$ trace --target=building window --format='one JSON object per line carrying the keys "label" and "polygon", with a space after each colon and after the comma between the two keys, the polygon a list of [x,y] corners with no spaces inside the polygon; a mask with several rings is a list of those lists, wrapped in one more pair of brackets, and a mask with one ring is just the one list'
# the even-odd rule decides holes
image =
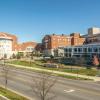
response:
{"label": "building window", "polygon": [[98,49],[97,48],[93,48],[94,53],[95,52],[98,52]]}
{"label": "building window", "polygon": [[78,48],[78,52],[82,52],[82,48]]}
{"label": "building window", "polygon": [[74,52],[77,52],[77,48],[74,48]]}
{"label": "building window", "polygon": [[88,52],[92,52],[92,48],[88,48]]}
{"label": "building window", "polygon": [[69,48],[69,52],[72,52],[72,50],[73,49]]}
{"label": "building window", "polygon": [[70,38],[68,38],[68,42],[70,42]]}
{"label": "building window", "polygon": [[83,52],[87,52],[87,48],[83,48]]}
{"label": "building window", "polygon": [[68,52],[68,49],[67,49],[64,51]]}

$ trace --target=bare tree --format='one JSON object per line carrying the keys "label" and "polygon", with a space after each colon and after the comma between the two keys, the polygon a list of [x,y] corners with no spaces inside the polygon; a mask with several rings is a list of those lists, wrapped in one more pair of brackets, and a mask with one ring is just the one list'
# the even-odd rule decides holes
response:
{"label": "bare tree", "polygon": [[44,72],[42,73],[41,73],[39,78],[34,78],[33,80],[32,89],[33,91],[40,100],[51,100],[55,98],[55,96],[53,92],[53,90],[51,94],[51,92],[52,88],[55,84],[57,80],[57,79],[54,75],[53,77],[51,73],[46,74],[48,73]]}
{"label": "bare tree", "polygon": [[7,88],[9,76],[9,73],[11,69],[9,66],[5,65],[4,64],[2,71],[2,72],[4,79],[4,84],[6,90]]}

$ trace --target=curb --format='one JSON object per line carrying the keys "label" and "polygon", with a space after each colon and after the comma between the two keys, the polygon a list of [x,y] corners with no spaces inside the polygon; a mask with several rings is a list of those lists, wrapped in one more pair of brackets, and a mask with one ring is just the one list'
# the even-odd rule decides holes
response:
{"label": "curb", "polygon": [[[8,86],[7,90],[11,91],[17,94],[30,100],[35,100],[31,98],[26,96],[25,95],[14,90],[9,88]],[[4,88],[3,84],[2,86],[1,84],[0,86]],[[11,99],[6,99],[9,100]]]}
{"label": "curb", "polygon": [[5,100],[11,100],[6,97],[0,94],[0,97]]}
{"label": "curb", "polygon": [[[34,68],[26,66],[19,65],[11,64],[7,63],[7,65],[9,65],[14,66],[18,68],[31,69],[35,70],[40,71],[52,72],[56,74],[66,75],[73,76],[77,77],[77,74],[69,73],[62,72],[49,70],[48,69]],[[83,78],[91,79],[97,82],[98,81],[100,81],[100,77],[97,77],[93,76],[95,77],[91,76],[83,75],[78,74],[78,77]]]}

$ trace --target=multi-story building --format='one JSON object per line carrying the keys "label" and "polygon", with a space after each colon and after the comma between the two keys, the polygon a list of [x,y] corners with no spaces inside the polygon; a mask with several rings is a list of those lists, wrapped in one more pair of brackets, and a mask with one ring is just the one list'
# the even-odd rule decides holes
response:
{"label": "multi-story building", "polygon": [[71,39],[71,45],[76,46],[76,45],[80,45],[84,44],[85,40],[86,39],[81,36],[80,37],[80,33],[72,33],[71,35],[70,33]]}
{"label": "multi-story building", "polygon": [[17,52],[18,52],[22,53],[21,52],[25,55],[23,56],[29,55],[34,51],[35,51],[37,44],[36,42],[30,42],[32,41],[28,42],[25,42],[21,44],[18,44],[17,47]]}
{"label": "multi-story building", "polygon": [[7,33],[1,32],[0,35],[0,58],[5,58],[3,57],[7,58],[11,57],[12,54],[15,49],[15,46],[17,42],[17,37],[13,35]]}
{"label": "multi-story building", "polygon": [[26,55],[30,53],[36,49],[37,43],[35,42],[26,42],[19,44],[17,40],[17,37],[14,35],[2,32],[0,32],[0,59],[6,57],[4,58],[8,58],[12,57],[13,54],[17,54],[19,52],[25,53],[23,54]]}
{"label": "multi-story building", "polygon": [[55,50],[59,47],[64,47],[74,45],[82,45],[84,43],[85,39],[86,38],[81,37],[79,33],[73,33],[69,36],[63,34],[61,35],[57,35],[53,34],[51,35],[47,35],[43,38],[42,42],[44,47],[44,54],[48,56],[53,55],[54,55]]}
{"label": "multi-story building", "polygon": [[100,43],[100,28],[92,27],[94,28],[89,28],[88,30],[88,34],[83,36],[85,38],[86,38],[85,44],[86,43],[87,44],[96,43]]}
{"label": "multi-story building", "polygon": [[[87,44],[76,46],[71,46],[61,47],[56,50],[60,51],[58,53],[58,57],[62,57],[61,58],[63,57],[62,61],[60,58],[61,62],[65,63],[68,63],[73,64],[71,63],[76,64],[84,64],[88,65],[93,64],[94,57],[96,57],[96,59],[100,60],[100,44],[98,43],[94,43],[96,44]],[[98,62],[94,62],[97,63],[98,65]]]}
{"label": "multi-story building", "polygon": [[71,45],[71,37],[69,36],[63,35],[65,34],[59,35],[54,34],[50,35],[46,35],[43,39],[42,41],[44,49],[44,54],[48,56],[49,55],[54,55],[54,50],[58,48],[59,47],[63,47],[69,45]]}
{"label": "multi-story building", "polygon": [[[35,50],[38,51],[42,52],[43,51],[45,55],[49,56],[51,55],[55,55],[55,53],[59,55],[60,56],[64,56],[65,54],[63,53],[66,51],[62,50],[62,47],[67,49],[68,48],[70,48],[69,52],[71,49],[72,48],[84,48],[89,46],[90,47],[89,43],[90,45],[91,43],[91,48],[94,48],[94,45],[98,47],[98,46],[100,42],[100,28],[92,27],[94,28],[89,28],[88,30],[88,34],[83,36],[80,36],[80,33],[73,33],[69,35],[63,35],[65,34],[59,35],[54,34],[50,35],[45,35],[43,39],[42,38],[42,43],[30,42],[26,42],[19,44],[17,40],[17,37],[14,35],[2,32],[0,34],[0,58],[7,57],[5,58],[10,58],[14,52],[14,54],[17,54],[19,52],[21,52],[25,54],[23,55],[29,54],[33,51]],[[72,57],[73,52],[69,53],[65,55],[67,56],[70,57],[70,56]],[[78,52],[79,54],[83,52]],[[82,49],[78,49],[76,50],[80,50]],[[87,44],[89,45],[86,45]]]}
{"label": "multi-story building", "polygon": [[92,55],[98,55],[96,56],[100,57],[100,44],[86,44],[86,45],[72,46],[68,46],[61,49],[64,49],[64,56],[67,57],[84,57],[82,56],[86,55],[91,58],[92,57],[94,56]]}
{"label": "multi-story building", "polygon": [[[75,45],[73,45],[60,48],[58,48],[58,51],[62,51],[60,50],[62,49],[63,50],[62,55],[65,57],[71,58],[69,57],[73,58],[74,57],[81,57],[85,55],[86,55],[91,58],[95,55],[100,58],[100,28],[96,28],[92,27],[94,28],[89,28],[88,30],[88,34],[83,36],[84,38],[81,40],[79,38],[76,44],[75,41],[71,43],[73,44]],[[83,41],[81,42],[83,43],[84,40],[84,44],[80,44],[82,43],[79,42]],[[59,52],[58,56],[59,55],[60,55],[61,52]],[[75,37],[78,37],[78,34],[76,34],[77,36]]]}
{"label": "multi-story building", "polygon": [[90,28],[88,30],[88,35],[89,35],[92,36],[90,35],[100,34],[100,28],[94,27]]}

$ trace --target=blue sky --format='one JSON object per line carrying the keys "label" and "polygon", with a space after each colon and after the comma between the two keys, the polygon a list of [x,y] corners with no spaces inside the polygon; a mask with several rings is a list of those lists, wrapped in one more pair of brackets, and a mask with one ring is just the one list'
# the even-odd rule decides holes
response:
{"label": "blue sky", "polygon": [[6,32],[17,35],[19,39],[20,42],[27,41],[32,41],[41,42],[42,37],[46,34],[50,34],[55,33],[60,34],[64,33],[65,34],[69,34],[73,32],[79,32],[83,34],[87,33],[87,29],[90,27],[97,26],[95,27],[100,27],[100,0],[0,0],[0,32]]}

